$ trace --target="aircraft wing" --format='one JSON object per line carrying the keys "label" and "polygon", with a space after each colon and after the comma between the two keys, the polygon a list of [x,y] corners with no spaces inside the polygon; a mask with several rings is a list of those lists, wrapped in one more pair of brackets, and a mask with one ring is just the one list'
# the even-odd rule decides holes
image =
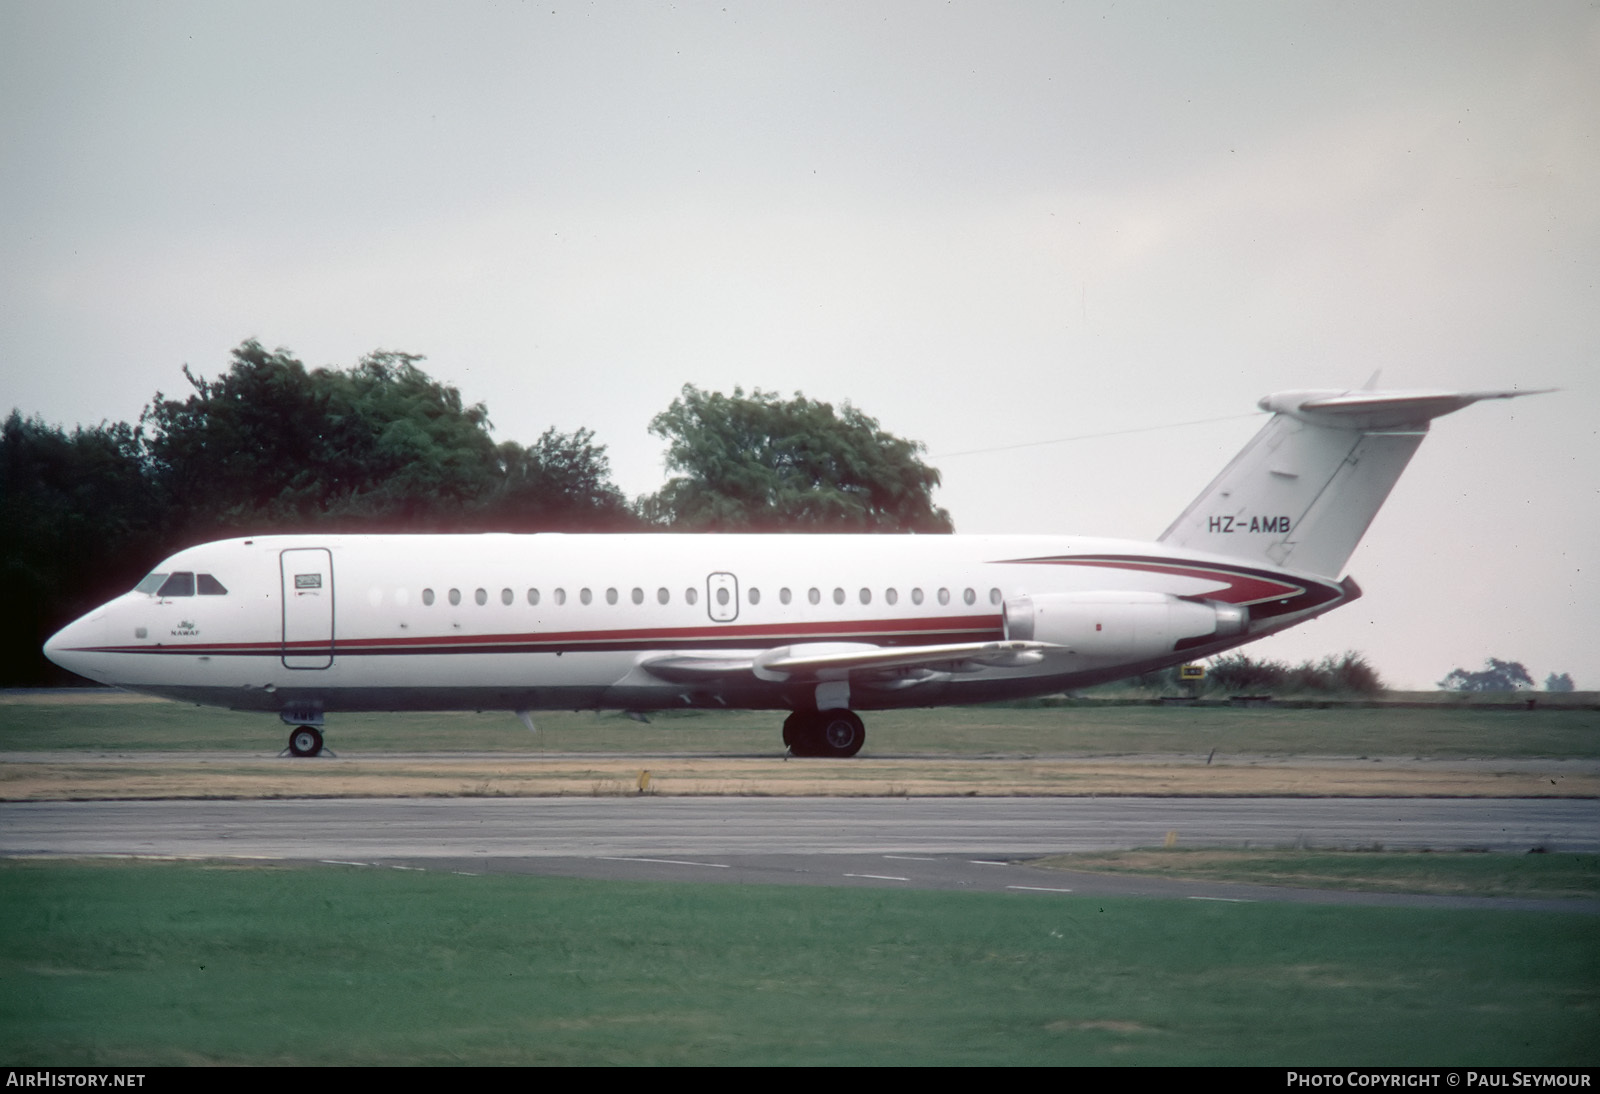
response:
{"label": "aircraft wing", "polygon": [[706,681],[734,675],[752,674],[758,678],[776,682],[799,679],[842,680],[853,674],[895,673],[910,670],[946,672],[975,672],[987,668],[1016,667],[1039,662],[1046,651],[1058,648],[1047,643],[1024,641],[917,646],[885,647],[856,643],[809,643],[761,651],[712,653],[670,652],[648,658],[639,665],[653,675],[676,682]]}

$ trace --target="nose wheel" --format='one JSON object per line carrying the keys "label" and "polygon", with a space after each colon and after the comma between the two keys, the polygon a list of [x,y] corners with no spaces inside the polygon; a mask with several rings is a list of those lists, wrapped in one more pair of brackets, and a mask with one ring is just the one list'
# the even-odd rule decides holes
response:
{"label": "nose wheel", "polygon": [[847,758],[856,755],[864,744],[865,734],[863,722],[854,712],[843,709],[823,711],[795,711],[784,721],[783,739],[793,756],[832,758]]}
{"label": "nose wheel", "polygon": [[297,757],[310,757],[319,755],[323,749],[323,738],[321,733],[315,726],[301,725],[293,727],[290,737],[288,749],[291,754]]}

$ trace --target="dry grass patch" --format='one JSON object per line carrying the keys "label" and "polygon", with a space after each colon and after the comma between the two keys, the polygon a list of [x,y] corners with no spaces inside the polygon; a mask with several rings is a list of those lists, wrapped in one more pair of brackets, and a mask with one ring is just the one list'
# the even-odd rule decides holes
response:
{"label": "dry grass patch", "polygon": [[641,769],[649,772],[647,793],[664,796],[736,795],[882,797],[983,796],[1160,796],[1563,797],[1600,795],[1600,775],[1578,771],[1553,777],[1539,770],[1497,770],[1492,765],[1331,763],[1169,762],[1058,759],[948,758],[860,759],[844,761],[662,756],[646,757],[354,757],[303,760],[217,755],[150,760],[124,755],[0,764],[0,800],[68,800],[214,798],[484,796],[612,796],[638,794]]}
{"label": "dry grass patch", "polygon": [[1172,849],[1056,855],[1036,861],[1035,865],[1064,870],[1310,888],[1441,895],[1511,896],[1537,899],[1600,898],[1600,855],[1571,853],[1518,855],[1459,852],[1308,851],[1290,850],[1193,850]]}

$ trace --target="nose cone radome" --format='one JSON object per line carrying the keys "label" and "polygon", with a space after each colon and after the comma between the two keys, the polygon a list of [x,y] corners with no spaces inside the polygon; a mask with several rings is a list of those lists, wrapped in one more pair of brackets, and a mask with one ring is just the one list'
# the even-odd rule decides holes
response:
{"label": "nose cone radome", "polygon": [[69,624],[48,639],[43,648],[44,655],[55,664],[79,675],[105,683],[109,683],[102,673],[96,671],[96,662],[101,659],[93,648],[102,644],[104,626],[98,617],[102,614],[100,609]]}

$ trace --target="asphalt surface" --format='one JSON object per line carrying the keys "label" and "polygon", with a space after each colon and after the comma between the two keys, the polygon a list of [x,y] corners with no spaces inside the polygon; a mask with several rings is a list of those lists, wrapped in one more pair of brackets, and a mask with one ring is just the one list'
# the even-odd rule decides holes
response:
{"label": "asphalt surface", "polygon": [[1548,851],[1600,852],[1600,801],[1577,799],[1185,799],[1179,798],[1027,799],[490,798],[0,803],[0,855],[125,855],[282,860],[462,873],[531,873],[625,880],[868,886],[1015,892],[1021,894],[1136,895],[1218,900],[1280,900],[1340,903],[1557,908],[1600,913],[1600,902],[1397,896],[1069,873],[1028,866],[1024,860],[1045,854],[1161,846],[1171,834],[1179,847],[1297,847],[1329,849]]}

